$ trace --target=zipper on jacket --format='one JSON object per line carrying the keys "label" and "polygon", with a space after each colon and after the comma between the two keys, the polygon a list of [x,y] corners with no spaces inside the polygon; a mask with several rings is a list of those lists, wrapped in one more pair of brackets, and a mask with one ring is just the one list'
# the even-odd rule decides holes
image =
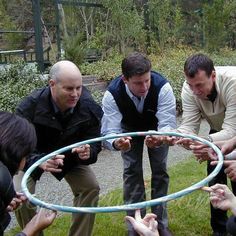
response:
{"label": "zipper on jacket", "polygon": [[214,109],[214,102],[212,102],[212,106],[213,114],[215,112]]}

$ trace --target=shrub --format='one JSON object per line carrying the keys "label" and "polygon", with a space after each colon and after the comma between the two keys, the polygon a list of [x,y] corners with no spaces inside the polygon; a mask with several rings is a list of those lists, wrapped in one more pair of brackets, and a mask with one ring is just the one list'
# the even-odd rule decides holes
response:
{"label": "shrub", "polygon": [[27,65],[24,61],[19,61],[10,66],[8,65],[4,67],[0,70],[0,109],[7,111],[14,112],[17,105],[22,98],[26,96],[37,87],[41,87],[47,83],[46,80],[43,80],[36,67]]}
{"label": "shrub", "polygon": [[77,65],[81,65],[84,60],[86,53],[86,44],[83,40],[84,36],[83,34],[77,34],[77,35],[65,38],[64,41],[65,59],[69,60],[73,62]]}
{"label": "shrub", "polygon": [[113,79],[114,77],[119,75],[121,72],[120,64],[123,57],[119,54],[117,53],[113,53],[113,54],[107,57],[106,60],[102,61],[98,61],[93,63],[85,63],[80,66],[81,71],[83,74],[90,75],[94,75],[98,76],[98,78],[105,81],[109,81]]}

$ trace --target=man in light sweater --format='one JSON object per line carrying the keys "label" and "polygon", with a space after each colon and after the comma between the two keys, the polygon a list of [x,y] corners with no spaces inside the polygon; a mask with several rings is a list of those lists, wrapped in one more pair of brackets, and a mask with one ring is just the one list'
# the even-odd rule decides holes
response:
{"label": "man in light sweater", "polygon": [[[180,126],[177,130],[178,132],[197,135],[199,131],[201,120],[205,118],[210,126],[209,135],[204,139],[213,142],[230,139],[236,135],[236,67],[228,66],[218,67],[214,67],[212,60],[205,55],[201,54],[196,54],[189,57],[185,62],[184,69],[186,80],[183,85],[182,92],[182,99],[183,111],[182,122]],[[216,209],[211,206],[211,226],[213,230],[213,236],[227,235],[226,230],[227,215],[226,211]],[[190,147],[197,158],[200,162],[209,159],[207,149],[205,148],[197,148],[197,143],[185,141],[181,143],[186,147]],[[227,178],[223,168],[218,175],[209,183],[210,186],[217,183],[226,184],[227,182]],[[216,167],[209,164],[211,163],[208,161],[207,171],[209,175],[213,170]],[[232,188],[234,193],[236,193],[236,183],[232,182]],[[153,144],[160,142],[160,137],[156,137],[155,142],[153,139]],[[166,137],[165,142],[171,142],[170,137]]]}

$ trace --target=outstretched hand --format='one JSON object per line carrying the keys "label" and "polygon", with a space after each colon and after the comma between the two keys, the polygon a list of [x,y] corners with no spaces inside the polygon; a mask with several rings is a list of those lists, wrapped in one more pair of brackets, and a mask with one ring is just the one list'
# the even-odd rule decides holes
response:
{"label": "outstretched hand", "polygon": [[13,211],[15,210],[20,206],[27,200],[26,196],[22,193],[16,192],[16,195],[9,204],[6,209],[8,211]]}
{"label": "outstretched hand", "polygon": [[62,167],[64,163],[63,164],[63,159],[66,157],[63,155],[57,155],[51,159],[47,160],[47,161],[40,165],[40,168],[47,172],[58,173],[62,171],[61,167]]}
{"label": "outstretched hand", "polygon": [[176,137],[167,136],[153,135],[148,135],[147,137],[146,135],[145,142],[146,146],[150,148],[154,148],[163,145],[161,144],[166,144],[170,146],[173,146],[174,145],[176,141]]}
{"label": "outstretched hand", "polygon": [[118,150],[124,151],[128,151],[131,147],[131,142],[129,142],[133,139],[129,136],[125,137],[124,137],[116,139],[115,140],[113,143],[114,148]]}
{"label": "outstretched hand", "polygon": [[56,216],[56,212],[55,211],[51,211],[41,208],[40,210],[31,220],[26,226],[22,232],[26,234],[28,236],[33,236],[35,235],[50,225],[51,225],[54,220]]}
{"label": "outstretched hand", "polygon": [[234,215],[236,215],[236,198],[234,195],[227,186],[227,185],[220,184],[216,184],[210,187],[204,187],[203,189],[208,192],[210,193],[210,200],[213,206],[213,207],[218,208],[222,210],[227,210],[231,209]]}
{"label": "outstretched hand", "polygon": [[142,220],[140,211],[139,209],[135,211],[135,218],[134,218],[130,216],[126,216],[125,219],[131,223],[134,229],[139,235],[144,236],[159,236],[158,230],[157,228],[158,224],[156,220],[156,215],[152,213],[150,213],[146,214],[144,218]]}
{"label": "outstretched hand", "polygon": [[79,158],[82,160],[86,160],[90,158],[90,146],[89,144],[85,144],[85,145],[80,146],[72,149],[72,153],[77,153]]}

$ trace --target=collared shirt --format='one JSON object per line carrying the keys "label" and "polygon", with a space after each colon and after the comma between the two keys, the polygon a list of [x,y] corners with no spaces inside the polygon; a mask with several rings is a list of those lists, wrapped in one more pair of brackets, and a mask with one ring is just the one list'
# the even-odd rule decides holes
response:
{"label": "collared shirt", "polygon": [[[174,96],[173,91],[169,83],[166,83],[161,89],[158,96],[158,100],[156,116],[158,120],[158,125],[157,130],[159,131],[166,132],[172,130],[176,128],[176,101]],[[102,135],[113,135],[117,134],[122,133],[121,123],[122,119],[122,114],[121,114],[113,96],[109,91],[106,91],[103,98],[102,102],[103,110],[104,114],[102,120],[102,127],[101,131]],[[141,113],[144,105],[145,97],[141,97],[140,101],[136,96],[135,97],[132,93],[128,88],[126,84],[126,91],[128,95],[135,104],[137,110]],[[110,139],[104,142],[105,147],[111,150],[115,150],[112,146],[114,139]]]}
{"label": "collared shirt", "polygon": [[127,85],[128,84],[125,84],[126,92],[131,99],[134,103],[136,108],[139,113],[142,113],[144,105],[144,102],[147,94],[144,96],[139,98],[134,95],[133,94],[129,89]]}
{"label": "collared shirt", "polygon": [[51,100],[53,107],[54,111],[56,114],[60,113],[64,115],[69,114],[67,113],[73,114],[74,108],[73,107],[66,110],[67,111],[61,112],[61,111],[51,96]]}

